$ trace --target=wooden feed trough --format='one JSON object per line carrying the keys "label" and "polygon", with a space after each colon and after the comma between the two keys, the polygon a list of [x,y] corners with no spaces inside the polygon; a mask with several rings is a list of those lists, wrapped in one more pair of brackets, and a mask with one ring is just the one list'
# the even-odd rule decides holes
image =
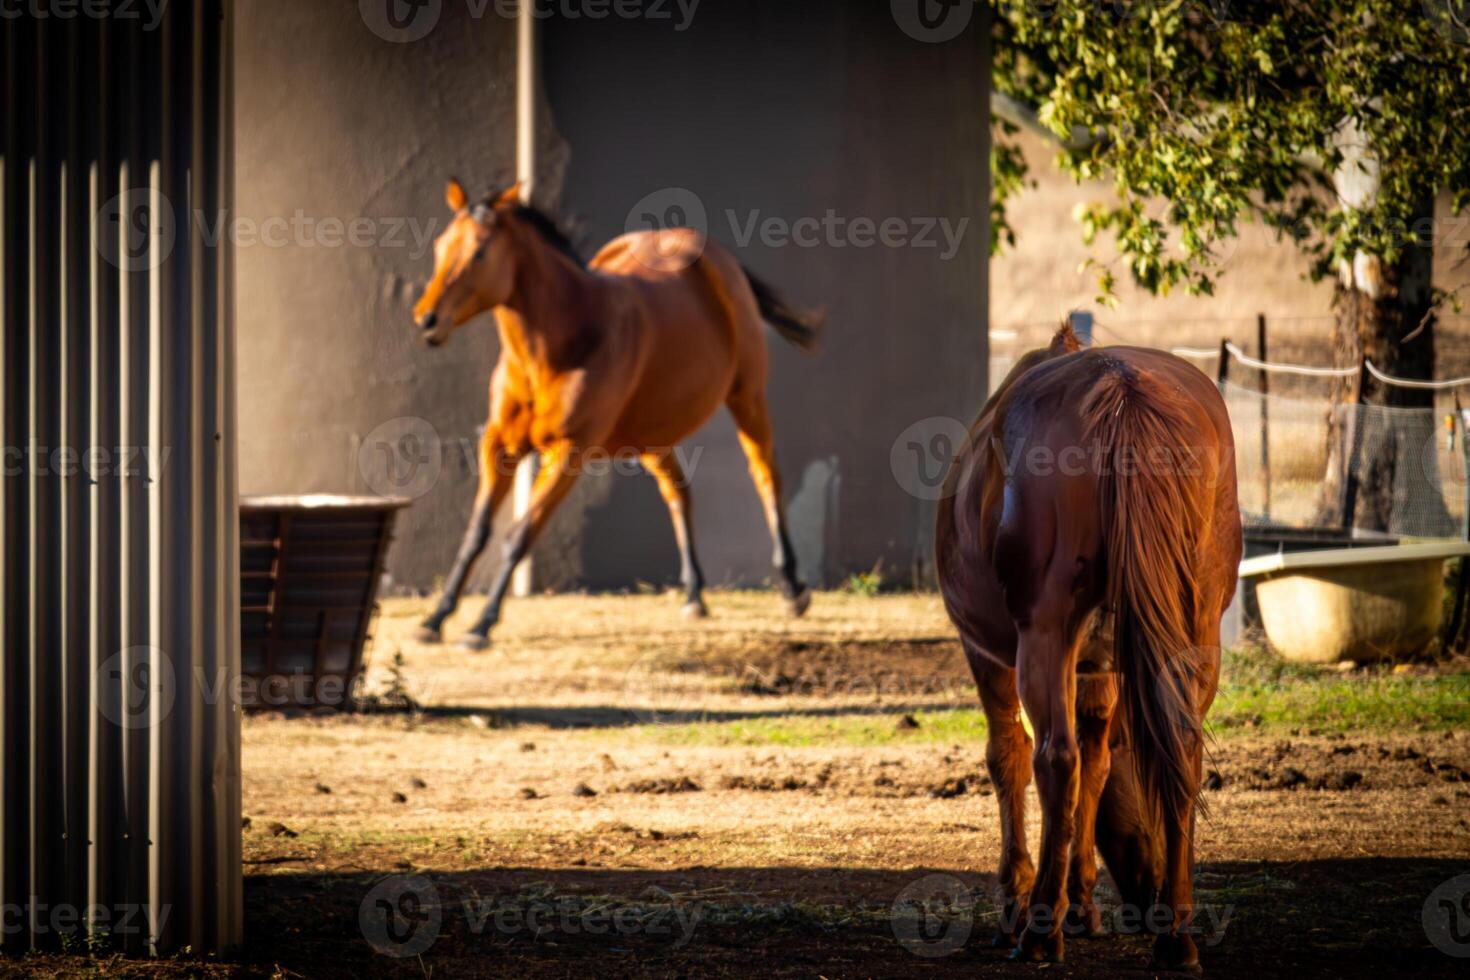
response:
{"label": "wooden feed trough", "polygon": [[248,708],[351,708],[363,666],[363,653],[395,514],[410,503],[407,499],[310,495],[242,498],[240,511],[242,704]]}

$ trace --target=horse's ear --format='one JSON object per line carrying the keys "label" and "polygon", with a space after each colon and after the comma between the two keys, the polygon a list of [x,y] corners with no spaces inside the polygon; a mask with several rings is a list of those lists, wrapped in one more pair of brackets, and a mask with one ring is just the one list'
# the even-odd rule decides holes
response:
{"label": "horse's ear", "polygon": [[1063,320],[1050,345],[1048,353],[1052,356],[1058,356],[1063,354],[1076,352],[1082,350],[1082,344],[1073,329],[1070,320]]}
{"label": "horse's ear", "polygon": [[521,203],[525,185],[524,180],[519,180],[510,187],[501,193],[495,201],[496,205],[516,204]]}
{"label": "horse's ear", "polygon": [[464,208],[467,202],[467,195],[463,187],[457,179],[450,178],[446,188],[446,202],[451,210],[457,212]]}

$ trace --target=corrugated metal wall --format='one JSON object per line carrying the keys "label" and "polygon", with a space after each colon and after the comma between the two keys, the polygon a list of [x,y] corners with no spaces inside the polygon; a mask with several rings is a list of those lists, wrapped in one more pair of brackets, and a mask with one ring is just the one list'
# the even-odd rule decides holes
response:
{"label": "corrugated metal wall", "polygon": [[4,455],[0,489],[0,632],[0,950],[61,947],[64,933],[137,952],[208,951],[234,947],[241,939],[239,715],[232,688],[238,673],[237,518],[231,252],[218,220],[231,200],[231,65],[229,0],[170,0],[157,23],[145,3],[70,5],[18,5],[0,21],[3,119],[0,274],[0,410]]}

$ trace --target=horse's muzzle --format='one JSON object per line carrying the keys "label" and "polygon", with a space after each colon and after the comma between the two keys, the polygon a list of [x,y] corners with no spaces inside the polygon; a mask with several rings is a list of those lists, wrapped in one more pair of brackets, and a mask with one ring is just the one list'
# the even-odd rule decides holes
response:
{"label": "horse's muzzle", "polygon": [[427,345],[431,347],[440,346],[444,339],[435,333],[438,322],[437,313],[431,312],[422,317],[418,322],[422,338]]}

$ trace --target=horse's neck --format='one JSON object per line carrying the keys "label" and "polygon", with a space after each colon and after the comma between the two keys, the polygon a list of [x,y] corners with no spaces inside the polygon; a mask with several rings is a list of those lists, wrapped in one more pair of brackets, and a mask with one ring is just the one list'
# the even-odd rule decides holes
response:
{"label": "horse's neck", "polygon": [[513,298],[506,304],[514,316],[502,319],[502,328],[520,332],[515,344],[527,357],[553,364],[563,359],[566,352],[586,345],[585,332],[595,327],[601,297],[595,278],[545,242],[530,229],[525,229]]}

